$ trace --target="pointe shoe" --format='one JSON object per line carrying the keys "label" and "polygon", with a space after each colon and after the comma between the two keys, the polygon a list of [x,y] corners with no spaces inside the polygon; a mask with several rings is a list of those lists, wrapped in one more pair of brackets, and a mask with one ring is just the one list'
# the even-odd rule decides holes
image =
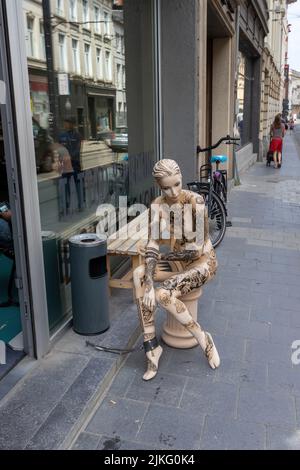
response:
{"label": "pointe shoe", "polygon": [[205,332],[206,344],[205,355],[211,368],[214,369],[218,368],[220,364],[220,358],[218,352],[214,343],[211,335],[207,332]]}
{"label": "pointe shoe", "polygon": [[161,346],[159,346],[153,350],[146,353],[147,361],[147,370],[143,376],[143,380],[147,381],[152,379],[153,378],[154,378],[157,373],[158,369],[158,363],[163,350]]}

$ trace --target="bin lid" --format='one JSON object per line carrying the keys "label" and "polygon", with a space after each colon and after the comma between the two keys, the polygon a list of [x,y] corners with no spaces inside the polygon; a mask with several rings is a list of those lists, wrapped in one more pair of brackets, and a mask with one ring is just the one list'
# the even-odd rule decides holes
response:
{"label": "bin lid", "polygon": [[107,238],[105,235],[92,233],[85,233],[83,234],[75,235],[70,238],[69,241],[70,244],[79,245],[82,247],[87,246],[85,247],[98,246],[107,242]]}
{"label": "bin lid", "polygon": [[43,241],[57,238],[57,234],[55,232],[51,231],[43,231],[42,230],[41,235]]}

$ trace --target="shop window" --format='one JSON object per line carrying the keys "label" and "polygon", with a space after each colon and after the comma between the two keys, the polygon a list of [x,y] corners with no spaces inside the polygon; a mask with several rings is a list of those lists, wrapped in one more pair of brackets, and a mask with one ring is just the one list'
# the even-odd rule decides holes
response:
{"label": "shop window", "polygon": [[35,56],[34,37],[34,17],[27,15],[26,22],[27,20],[27,35],[26,39],[27,49],[27,53],[28,57],[33,57]]}

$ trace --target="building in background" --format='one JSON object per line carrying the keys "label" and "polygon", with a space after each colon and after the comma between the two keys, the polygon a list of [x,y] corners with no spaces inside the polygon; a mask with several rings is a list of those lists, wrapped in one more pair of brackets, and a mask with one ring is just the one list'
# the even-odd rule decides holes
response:
{"label": "building in background", "polygon": [[262,161],[268,150],[270,138],[270,127],[277,113],[281,113],[286,114],[285,107],[286,89],[286,76],[288,72],[288,64],[287,60],[288,52],[288,38],[289,30],[287,18],[287,12],[288,4],[294,2],[294,0],[287,1],[285,0],[268,0],[268,11],[269,15],[268,24],[268,34],[265,39],[264,52],[263,50],[261,101],[260,135],[259,138],[260,144],[259,157]]}
{"label": "building in background", "polygon": [[289,117],[291,117],[299,119],[300,117],[300,71],[293,70],[291,69],[289,73]]}

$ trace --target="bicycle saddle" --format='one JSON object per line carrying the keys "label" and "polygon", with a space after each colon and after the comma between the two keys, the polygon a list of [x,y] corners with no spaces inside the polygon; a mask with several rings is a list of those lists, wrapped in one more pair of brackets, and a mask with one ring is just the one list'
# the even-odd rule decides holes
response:
{"label": "bicycle saddle", "polygon": [[211,157],[211,163],[223,163],[227,162],[228,158],[226,155],[216,155]]}

